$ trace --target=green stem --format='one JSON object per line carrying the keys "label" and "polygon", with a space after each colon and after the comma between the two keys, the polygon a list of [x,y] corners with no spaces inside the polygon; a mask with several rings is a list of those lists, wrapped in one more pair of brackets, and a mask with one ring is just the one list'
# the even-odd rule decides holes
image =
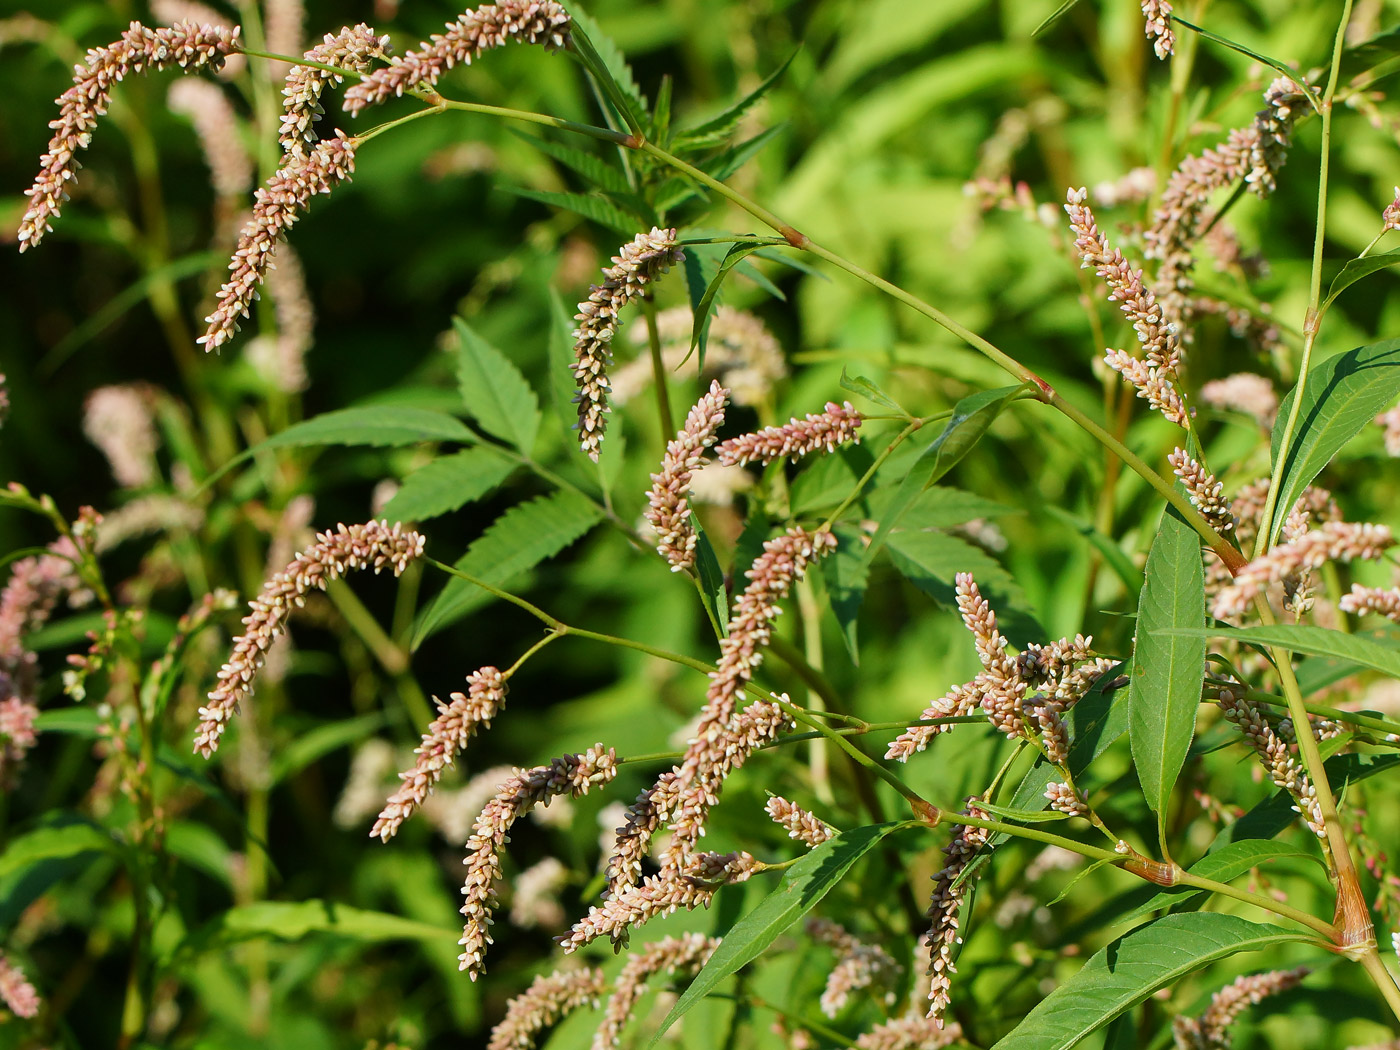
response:
{"label": "green stem", "polygon": [[1378,951],[1373,947],[1362,955],[1359,960],[1397,1018],[1400,1018],[1400,988],[1398,988],[1394,977],[1385,966]]}
{"label": "green stem", "polygon": [[951,415],[950,411],[910,422],[877,457],[844,500],[831,512],[820,527],[819,531],[827,531],[862,494],[866,486],[874,477],[880,468],[895,450],[911,435],[927,423],[945,415]]}
{"label": "green stem", "polygon": [[661,340],[657,320],[657,312],[653,296],[647,292],[643,297],[642,304],[647,327],[648,341],[652,366],[654,387],[661,433],[661,444],[663,448],[677,432],[670,404],[666,381],[666,368],[663,360]]}
{"label": "green stem", "polygon": [[1289,453],[1304,399],[1304,393],[1309,376],[1311,355],[1321,324],[1321,288],[1327,204],[1333,105],[1345,41],[1345,34],[1352,10],[1352,0],[1344,0],[1342,15],[1335,39],[1329,76],[1319,107],[1322,120],[1318,198],[1308,303],[1304,323],[1304,339],[1297,380],[1290,409],[1275,458],[1275,463],[1270,485],[1260,520],[1261,526],[1256,541],[1254,556],[1259,558],[1271,548],[1278,530],[1275,526],[1283,474],[1289,460]]}
{"label": "green stem", "polygon": [[502,107],[444,99],[439,96],[431,96],[431,103],[436,108],[449,109],[501,117],[555,128],[628,147],[635,147],[637,140],[632,136],[608,129],[567,120],[545,114]]}
{"label": "green stem", "polygon": [[1185,871],[1179,871],[1176,884],[1189,886],[1238,900],[1293,920],[1314,930],[1333,942],[1337,932],[1332,925],[1317,917],[1266,896],[1247,891],[1228,884],[1197,876]]}

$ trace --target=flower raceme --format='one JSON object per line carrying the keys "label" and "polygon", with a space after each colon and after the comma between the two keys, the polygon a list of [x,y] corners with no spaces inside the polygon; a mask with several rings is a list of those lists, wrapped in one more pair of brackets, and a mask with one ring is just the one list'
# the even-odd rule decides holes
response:
{"label": "flower raceme", "polygon": [[54,132],[33,187],[24,193],[31,199],[18,231],[19,251],[37,246],[59,214],[78,166],[77,153],[88,147],[99,117],[105,114],[110,103],[112,86],[129,74],[176,66],[187,72],[220,65],[225,57],[239,48],[239,30],[219,26],[182,23],[166,28],[152,29],[133,21],[120,39],[111,44],[88,51],[86,64],[76,67],[73,85],[56,100],[60,116],[49,124]]}
{"label": "flower raceme", "polygon": [[228,722],[242,700],[252,696],[254,680],[274,639],[286,630],[287,620],[294,608],[301,606],[308,591],[322,588],[352,570],[372,569],[377,573],[387,566],[398,576],[423,552],[424,536],[414,531],[379,520],[319,533],[315,543],[293,559],[285,569],[275,574],[251,602],[243,621],[245,632],[235,639],[232,654],[220,670],[216,686],[208,695],[208,703],[199,710],[201,721],[196,733],[194,749],[207,758],[214,753]]}

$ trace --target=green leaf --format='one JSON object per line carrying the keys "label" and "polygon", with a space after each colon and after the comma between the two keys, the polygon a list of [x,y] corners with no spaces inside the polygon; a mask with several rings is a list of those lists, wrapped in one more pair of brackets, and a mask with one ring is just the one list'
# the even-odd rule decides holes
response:
{"label": "green leaf", "polygon": [[[1267,535],[1275,537],[1299,497],[1335,454],[1400,396],[1400,339],[1393,339],[1334,355],[1309,371],[1292,443],[1285,458],[1279,497]],[[1281,403],[1272,436],[1271,461],[1279,463],[1281,439],[1297,393],[1296,386]]]}
{"label": "green leaf", "polygon": [[863,536],[857,528],[838,525],[832,529],[838,543],[835,552],[820,562],[824,581],[832,610],[841,629],[841,635],[854,665],[859,665],[858,642],[858,619],[867,588],[870,567],[863,557]]}
{"label": "green leaf", "polygon": [[42,711],[35,721],[35,729],[41,733],[64,733],[87,737],[96,737],[103,719],[95,707],[65,707]]}
{"label": "green leaf", "polygon": [[233,467],[262,452],[277,448],[330,445],[398,447],[429,441],[446,441],[470,444],[477,443],[477,436],[455,417],[440,412],[404,406],[373,406],[335,410],[289,426],[232,458],[205,480],[200,488],[206,488]]}
{"label": "green leaf", "polygon": [[984,801],[978,803],[978,808],[1007,819],[1030,823],[1038,823],[1065,820],[1072,815],[1061,811],[1047,811],[1043,809],[1020,809],[998,805]]}
{"label": "green leaf", "polygon": [[1204,623],[1205,596],[1203,563],[1198,536],[1173,507],[1168,507],[1149,553],[1139,601],[1133,665],[1128,692],[1130,720],[1129,736],[1135,769],[1149,807],[1158,814],[1159,830],[1163,835],[1169,800],[1193,738],[1205,671],[1206,639],[1162,633],[1173,628],[1198,626]]}
{"label": "green leaf", "polygon": [[950,604],[955,601],[955,576],[962,572],[972,572],[983,590],[1005,593],[1018,591],[1014,580],[1004,567],[979,547],[957,537],[938,531],[899,531],[889,537],[888,544],[893,564],[910,582],[940,603]]}
{"label": "green leaf", "polygon": [[725,250],[722,244],[688,244],[685,248],[682,264],[686,282],[688,295],[693,315],[697,318],[701,316],[700,305],[711,285],[711,280],[718,272]]}
{"label": "green leaf", "polygon": [[780,885],[725,935],[719,947],[680,998],[647,1044],[648,1048],[655,1046],[671,1025],[727,978],[758,957],[789,927],[818,904],[856,862],[893,832],[914,826],[914,822],[900,821],[862,827],[842,833],[816,847],[787,870]]}
{"label": "green leaf", "polygon": [[271,784],[274,785],[295,774],[331,752],[366,739],[385,724],[386,718],[379,712],[348,719],[334,719],[298,733],[292,741],[277,752],[271,764]]}
{"label": "green leaf", "polygon": [[508,185],[501,187],[515,195],[575,213],[622,234],[630,239],[647,219],[621,207],[611,199],[600,196],[567,192],[546,191]]}
{"label": "green leaf", "polygon": [[1023,388],[1018,385],[979,392],[957,401],[951,417],[938,437],[918,458],[906,474],[866,551],[866,561],[870,562],[907,509],[923,491],[948,472],[981,438],[999,414]]}
{"label": "green leaf", "polygon": [[697,535],[696,558],[696,567],[701,596],[710,616],[719,627],[724,637],[728,635],[729,603],[724,573],[712,545],[693,511],[690,516],[691,525]]}
{"label": "green leaf", "polygon": [[1302,73],[1278,60],[1252,50],[1236,42],[1207,30],[1173,14],[1172,21],[1191,30],[1200,36],[1265,65],[1300,84],[1306,83],[1306,78]]}
{"label": "green leaf", "polygon": [[1033,31],[1031,35],[1033,39],[1041,36],[1056,24],[1081,2],[1081,0],[1064,0],[1057,9],[1044,19]]}
{"label": "green leaf", "polygon": [[838,383],[844,389],[862,396],[896,412],[903,413],[903,410],[896,401],[870,380],[862,376],[849,376],[844,366]]}
{"label": "green leaf", "polygon": [[1315,941],[1315,937],[1218,913],[1192,912],[1167,916],[1116,939],[1092,957],[1076,975],[1057,987],[1028,1014],[1014,1031],[995,1044],[993,1050],[1069,1050],[1089,1035],[1161,988],[1220,959],[1245,951],[1264,951],[1290,943]]}
{"label": "green leaf", "polygon": [[708,333],[712,317],[711,311],[726,276],[747,255],[757,250],[762,245],[739,243],[730,247],[695,307],[690,352],[698,351],[697,369],[703,373]]}
{"label": "green leaf", "polygon": [[714,117],[692,128],[679,131],[672,146],[676,152],[694,151],[722,144],[732,135],[745,115],[772,87],[785,72],[798,52],[794,51],[750,93],[732,104]]}
{"label": "green leaf", "polygon": [[459,388],[465,407],[487,432],[508,442],[527,457],[533,449],[541,419],[537,397],[516,365],[502,352],[483,339],[460,318],[454,318],[453,325],[459,342],[457,366]]}
{"label": "green leaf", "polygon": [[1349,259],[1333,280],[1320,311],[1325,312],[1340,294],[1348,287],[1367,276],[1393,266],[1400,265],[1400,248],[1389,252],[1372,255],[1359,259]]}
{"label": "green leaf", "polygon": [[108,832],[95,823],[83,821],[56,826],[41,827],[12,839],[0,855],[0,878],[28,868],[43,861],[71,857],[90,852],[116,852],[119,846]]}
{"label": "green leaf", "polygon": [[483,445],[453,455],[438,457],[406,477],[398,491],[380,512],[387,520],[421,522],[453,511],[484,496],[506,480],[518,465],[489,446]]}
{"label": "green leaf", "polygon": [[[875,460],[865,445],[846,445],[829,454],[813,458],[792,481],[789,499],[791,513],[799,516],[834,507],[846,498]],[[861,506],[864,500],[858,500],[844,514],[849,519],[861,517]]]}
{"label": "green leaf", "polygon": [[[1288,842],[1263,839],[1242,839],[1223,844],[1220,848],[1208,853],[1187,869],[1190,874],[1225,884],[1268,861],[1279,859],[1303,859],[1322,863],[1316,850],[1309,850]],[[1187,886],[1179,886],[1151,893],[1151,887],[1143,887],[1150,896],[1125,914],[1114,918],[1115,923],[1131,921],[1160,910],[1181,905],[1202,896],[1209,891]]]}
{"label": "green leaf", "polygon": [[[492,523],[456,564],[456,568],[494,585],[501,585],[560,552],[592,528],[602,518],[602,512],[592,501],[570,490],[562,490],[551,495],[537,498],[512,507]],[[429,636],[492,598],[468,581],[453,577],[435,601],[423,614],[414,633],[412,648],[416,649]]]}
{"label": "green leaf", "polygon": [[629,194],[633,191],[624,174],[595,154],[522,132],[516,129],[511,129],[516,136],[576,172],[598,189],[611,193]]}
{"label": "green leaf", "polygon": [[614,42],[603,32],[594,19],[575,2],[571,2],[568,7],[572,22],[571,33],[571,48],[582,60],[607,97],[634,133],[646,127],[648,105],[636,82],[631,69]]}
{"label": "green leaf", "polygon": [[[1400,55],[1400,25],[1396,25],[1361,43],[1347,48],[1342,55],[1339,83],[1346,83],[1362,73],[1367,72],[1379,65]],[[1327,82],[1327,73],[1320,75],[1319,83]]]}
{"label": "green leaf", "polygon": [[[785,125],[779,125],[768,129],[715,155],[699,166],[714,179],[723,182],[739,170],[784,130]],[[704,195],[703,191],[697,184],[691,183],[692,195]],[[770,258],[769,252],[759,251],[760,257]]]}
{"label": "green leaf", "polygon": [[1362,636],[1310,625],[1290,624],[1236,628],[1219,624],[1199,629],[1176,629],[1171,632],[1185,636],[1222,637],[1238,642],[1263,647],[1276,646],[1290,651],[1316,656],[1339,658],[1376,670],[1391,677],[1400,677],[1400,647],[1379,642]]}
{"label": "green leaf", "polygon": [[167,852],[190,867],[200,871],[232,890],[233,852],[218,834],[206,824],[180,820],[171,823],[166,827],[165,848]]}
{"label": "green leaf", "polygon": [[461,933],[457,927],[446,928],[409,920],[392,914],[361,909],[329,901],[314,899],[295,902],[265,901],[231,908],[187,937],[179,947],[180,953],[199,952],[242,941],[267,938],[285,941],[299,940],[313,933],[326,933],[363,941],[456,939]]}
{"label": "green leaf", "polygon": [[1143,585],[1143,575],[1119,545],[1088,522],[1051,503],[1046,503],[1038,509],[1066,525],[1091,544],[1103,557],[1105,562],[1113,571],[1131,594],[1140,592]]}

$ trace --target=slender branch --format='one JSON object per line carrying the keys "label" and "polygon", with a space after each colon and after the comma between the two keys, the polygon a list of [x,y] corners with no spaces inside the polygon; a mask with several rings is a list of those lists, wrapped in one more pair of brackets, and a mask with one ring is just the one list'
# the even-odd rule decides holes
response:
{"label": "slender branch", "polygon": [[1308,304],[1304,322],[1304,339],[1297,380],[1290,409],[1275,458],[1273,474],[1261,518],[1254,554],[1258,558],[1272,547],[1277,530],[1274,526],[1283,474],[1288,462],[1309,376],[1311,356],[1321,324],[1320,304],[1329,174],[1333,105],[1340,69],[1346,31],[1352,8],[1352,0],[1344,0],[1342,13],[1334,43],[1329,78],[1319,105],[1322,121],[1318,198]]}

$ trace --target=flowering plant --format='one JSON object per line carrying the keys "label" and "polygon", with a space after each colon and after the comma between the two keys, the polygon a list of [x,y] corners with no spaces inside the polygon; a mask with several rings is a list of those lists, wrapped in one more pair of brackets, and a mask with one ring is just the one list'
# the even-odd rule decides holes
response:
{"label": "flowering plant", "polygon": [[[1381,6],[1344,3],[1326,51],[1295,43],[1309,71],[1144,0],[1140,35],[1122,53],[1169,63],[1155,168],[1137,167],[1091,192],[1074,149],[1047,151],[1054,178],[1071,177],[1040,204],[1014,160],[1032,132],[1076,126],[1051,96],[1005,114],[965,172],[972,209],[943,234],[961,253],[998,236],[996,210],[1038,238],[1042,274],[1054,270],[1074,314],[1053,323],[1067,354],[1027,350],[1024,326],[959,319],[916,266],[897,283],[854,263],[859,237],[830,248],[801,214],[880,120],[870,99],[782,184],[754,188],[750,170],[776,130],[759,129],[786,76],[856,78],[906,47],[879,19],[825,74],[788,55],[706,120],[680,120],[683,97],[668,76],[650,97],[599,22],[569,1],[499,0],[464,12],[416,47],[364,23],[304,46],[300,3],[241,3],[239,22],[188,2],[153,4],[153,18],[86,52],[51,125],[14,237],[20,254],[53,245],[77,213],[101,208],[105,193],[69,204],[107,111],[131,141],[143,201],[139,228],[111,202],[113,239],[142,267],[139,302],[148,298],[186,385],[182,395],[149,383],[105,384],[85,401],[84,431],[105,455],[117,486],[111,511],[74,510],[13,480],[0,500],[47,530],[42,543],[16,548],[0,595],[0,779],[7,786],[0,991],[22,1042],[233,1045],[290,1031],[294,1017],[330,1045],[336,1015],[364,1008],[349,1027],[367,1039],[413,1044],[489,1028],[492,1049],[587,1042],[596,1049],[667,1039],[727,1046],[1211,1047],[1311,1008],[1350,1044],[1400,1026],[1400,883],[1385,867],[1400,593],[1380,564],[1395,546],[1386,503],[1356,480],[1400,449],[1400,340],[1378,341],[1342,311],[1354,285],[1376,286],[1400,254],[1373,254],[1400,203],[1367,211],[1366,243],[1342,253],[1330,242],[1340,128],[1387,127],[1376,89],[1395,34],[1372,33]],[[524,139],[551,186],[517,194],[551,209],[541,258],[572,288],[569,255],[604,243],[609,259],[575,312],[551,289],[472,290],[443,342],[447,353],[356,403],[311,414],[314,270],[292,253],[304,217],[344,214],[420,174],[388,173],[390,144],[469,117],[534,126]],[[216,199],[208,252],[175,260],[147,109],[118,108],[124,80],[172,69],[171,104],[200,139]],[[1273,284],[1245,247],[1311,151],[1317,195],[1310,254]],[[565,105],[518,108],[477,100],[453,70],[478,62],[569,79]],[[1203,47],[1259,78],[1259,109],[1223,135],[1232,95],[1207,117],[1189,101]],[[318,499],[353,507],[326,448],[360,450],[351,474],[382,483],[357,523],[313,531]],[[836,309],[902,312],[914,335],[869,353]],[[346,876],[278,824],[274,801],[332,825]],[[357,711],[305,719],[307,665],[351,695]],[[122,994],[81,1018],[73,1005],[95,970],[124,962]],[[72,44],[62,24],[0,21],[0,43]],[[445,888],[434,831],[465,855],[459,905]],[[737,307],[793,295],[788,346],[755,310]],[[198,336],[178,282],[228,265],[208,283]],[[332,807],[315,781],[343,749],[354,749]],[[383,942],[414,942],[431,1000]],[[438,141],[423,172],[481,163]],[[979,290],[989,303],[1013,296],[999,257]],[[319,662],[301,649],[303,627],[336,639]],[[1084,14],[1064,5],[1031,35],[1044,39]],[[119,550],[140,536],[148,552],[123,580]],[[640,1006],[648,982],[676,990],[652,1013]],[[467,682],[430,706],[419,682]],[[56,674],[43,656],[86,634]],[[392,589],[346,581],[361,569],[398,581]]]}

